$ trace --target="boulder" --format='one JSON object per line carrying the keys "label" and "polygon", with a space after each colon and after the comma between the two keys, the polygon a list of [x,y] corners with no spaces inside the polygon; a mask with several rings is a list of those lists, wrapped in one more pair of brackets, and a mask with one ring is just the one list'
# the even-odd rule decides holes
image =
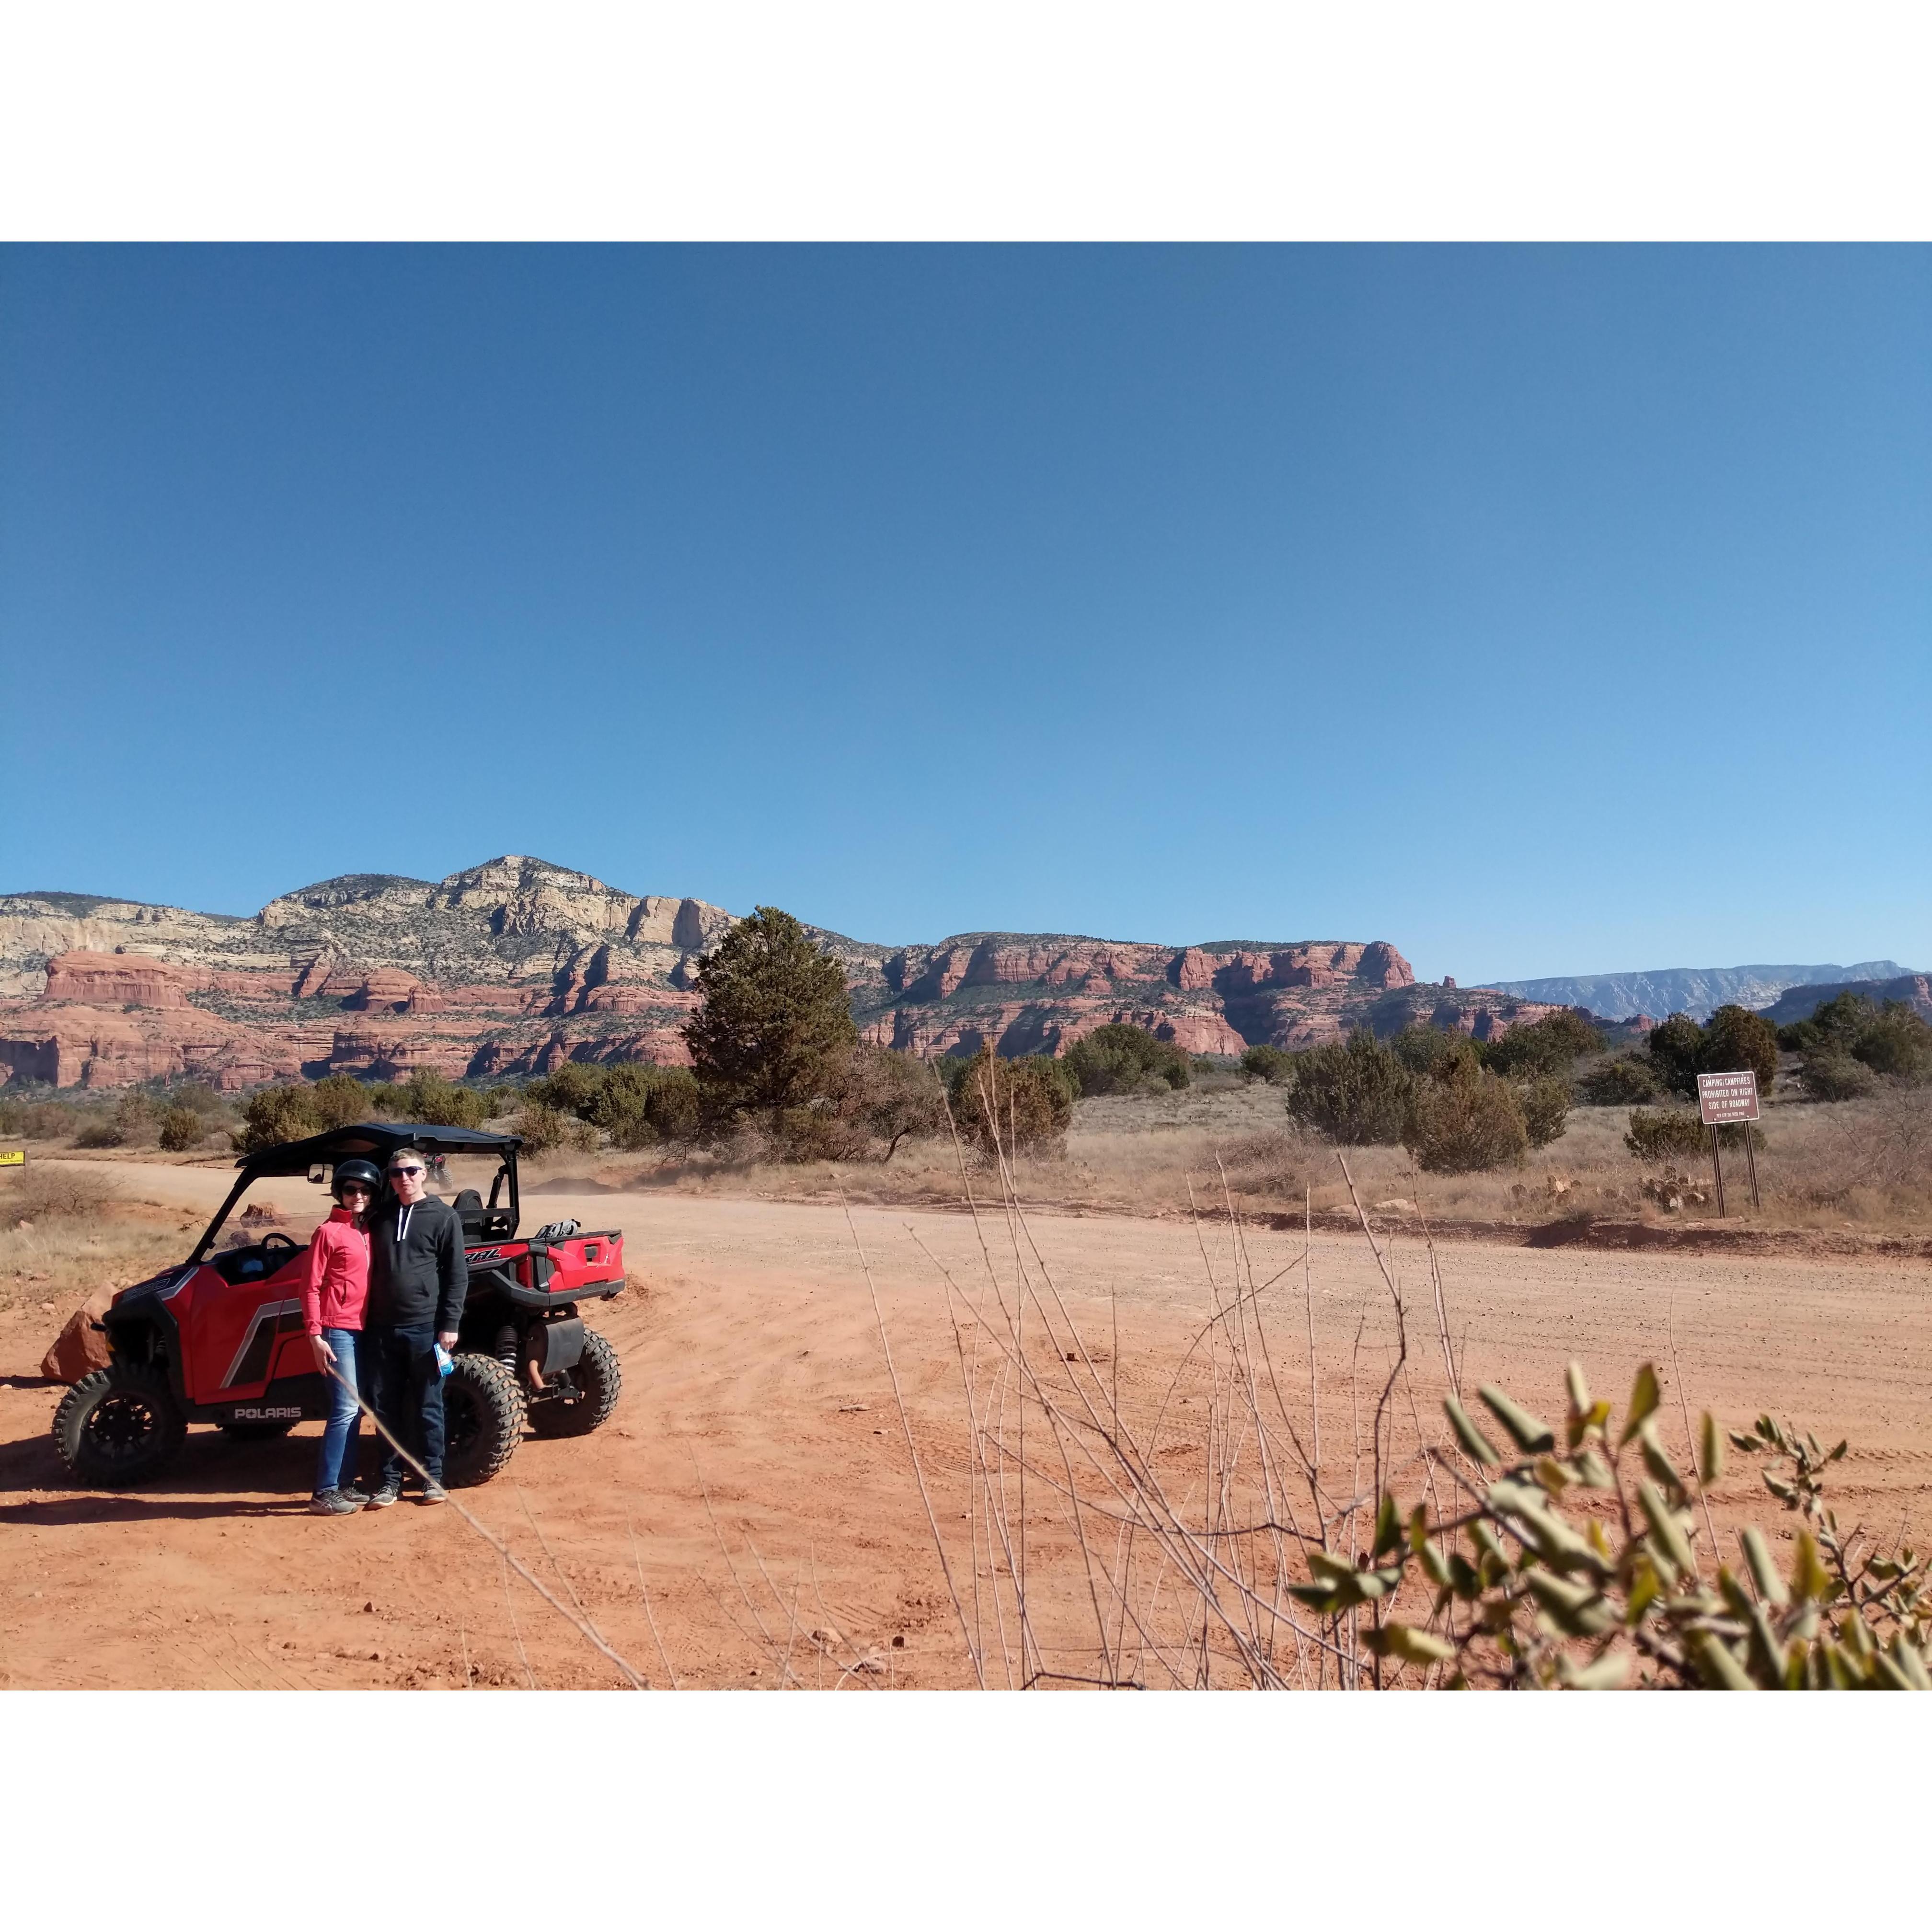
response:
{"label": "boulder", "polygon": [[94,1325],[111,1305],[116,1290],[105,1288],[97,1291],[70,1317],[40,1364],[40,1374],[50,1378],[72,1384],[92,1370],[107,1366],[110,1358],[106,1335]]}

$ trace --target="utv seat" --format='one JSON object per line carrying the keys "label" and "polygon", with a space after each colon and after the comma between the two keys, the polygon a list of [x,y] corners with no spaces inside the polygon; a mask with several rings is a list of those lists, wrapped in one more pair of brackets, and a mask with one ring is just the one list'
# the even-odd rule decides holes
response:
{"label": "utv seat", "polygon": [[466,1240],[476,1240],[484,1238],[486,1212],[479,1191],[473,1188],[466,1188],[458,1192],[451,1205],[458,1215]]}

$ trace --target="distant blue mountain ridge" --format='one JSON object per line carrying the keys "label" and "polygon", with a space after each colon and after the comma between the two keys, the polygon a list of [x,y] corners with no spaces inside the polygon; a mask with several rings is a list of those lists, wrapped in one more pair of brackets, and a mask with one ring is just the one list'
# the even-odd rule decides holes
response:
{"label": "distant blue mountain ridge", "polygon": [[1658,1018],[1681,1011],[1702,1021],[1720,1005],[1736,1004],[1754,1009],[1768,1007],[1792,987],[1896,980],[1913,970],[1889,959],[1851,964],[1748,964],[1728,968],[1658,969],[1646,971],[1485,982],[1489,988],[1534,1001],[1585,1007],[1604,1019],[1626,1019],[1642,1012]]}

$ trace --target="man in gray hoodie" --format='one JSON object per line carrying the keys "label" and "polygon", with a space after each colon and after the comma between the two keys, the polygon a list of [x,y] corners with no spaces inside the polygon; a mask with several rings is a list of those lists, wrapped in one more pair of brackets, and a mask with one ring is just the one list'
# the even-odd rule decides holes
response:
{"label": "man in gray hoodie", "polygon": [[[442,1482],[445,1434],[442,1381],[435,1350],[454,1348],[467,1288],[466,1258],[460,1217],[446,1203],[427,1194],[425,1157],[415,1148],[403,1148],[392,1155],[387,1169],[391,1195],[375,1209],[370,1222],[370,1291],[364,1330],[373,1408],[382,1426],[404,1444],[428,1474],[421,1500],[431,1504],[447,1500]],[[392,1447],[386,1454],[368,1506],[384,1508],[399,1500],[406,1465]]]}

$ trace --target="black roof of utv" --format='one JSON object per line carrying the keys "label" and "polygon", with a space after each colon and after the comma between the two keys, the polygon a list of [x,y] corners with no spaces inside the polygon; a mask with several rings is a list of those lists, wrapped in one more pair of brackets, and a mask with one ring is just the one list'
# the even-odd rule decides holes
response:
{"label": "black roof of utv", "polygon": [[305,1139],[285,1143],[244,1155],[236,1164],[251,1178],[305,1175],[313,1166],[360,1156],[382,1167],[397,1150],[410,1147],[427,1154],[507,1153],[521,1146],[522,1138],[454,1126],[429,1126],[406,1123],[363,1123],[339,1127]]}

